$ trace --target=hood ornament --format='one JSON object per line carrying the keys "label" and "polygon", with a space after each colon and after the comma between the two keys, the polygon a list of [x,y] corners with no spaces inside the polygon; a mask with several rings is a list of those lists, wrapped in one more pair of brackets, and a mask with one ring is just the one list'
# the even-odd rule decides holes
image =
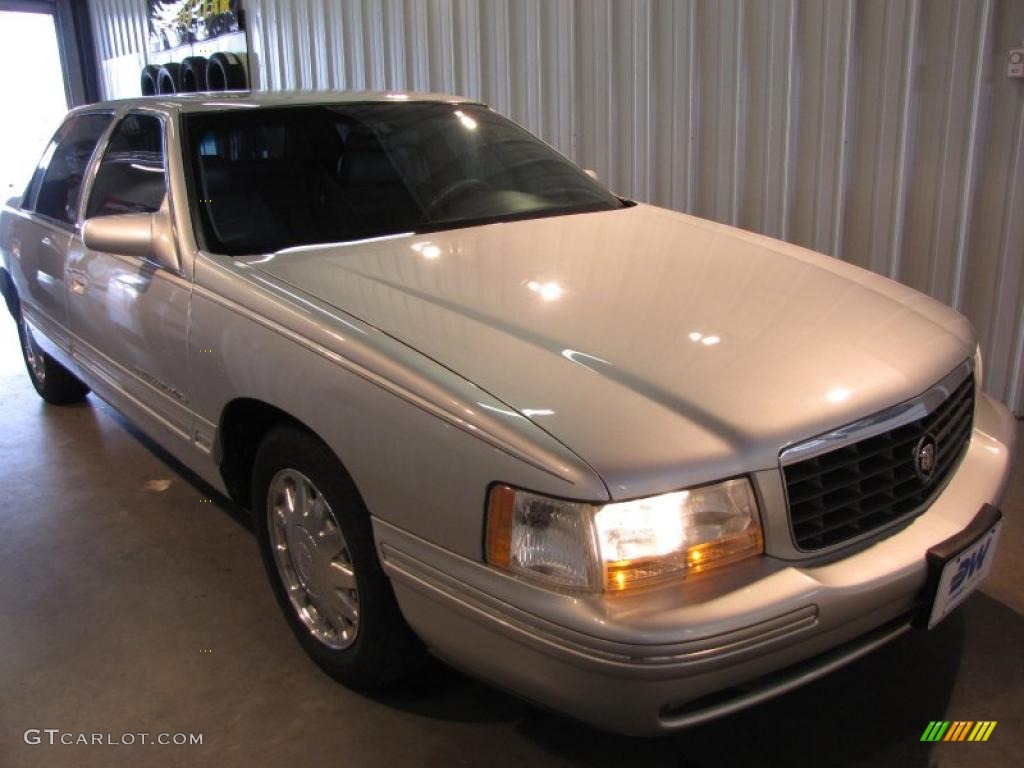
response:
{"label": "hood ornament", "polygon": [[919,440],[914,449],[914,465],[916,474],[923,483],[929,483],[934,475],[937,459],[937,444],[933,436],[926,435]]}

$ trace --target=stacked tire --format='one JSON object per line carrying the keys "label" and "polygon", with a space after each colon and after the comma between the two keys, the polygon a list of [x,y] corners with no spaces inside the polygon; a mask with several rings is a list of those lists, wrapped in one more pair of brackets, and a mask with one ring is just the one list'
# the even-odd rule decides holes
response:
{"label": "stacked tire", "polygon": [[140,81],[142,96],[217,91],[245,90],[248,86],[245,66],[241,57],[233,53],[219,52],[209,57],[195,56],[187,57],[180,63],[169,62],[161,66],[148,65],[143,68]]}
{"label": "stacked tire", "polygon": [[184,59],[181,63],[180,91],[188,93],[208,91],[207,83],[208,61],[205,57],[197,56],[192,56]]}
{"label": "stacked tire", "polygon": [[208,89],[212,91],[221,91],[242,90],[247,87],[247,80],[245,67],[240,57],[234,54],[221,52],[214,54],[210,57],[207,69],[207,81]]}
{"label": "stacked tire", "polygon": [[177,63],[167,63],[161,67],[158,75],[157,86],[158,84],[157,92],[161,95],[171,95],[179,92],[180,88],[180,71],[181,65]]}
{"label": "stacked tire", "polygon": [[158,94],[158,81],[161,68],[158,66],[148,65],[143,68],[141,76],[141,92],[143,96],[148,96]]}

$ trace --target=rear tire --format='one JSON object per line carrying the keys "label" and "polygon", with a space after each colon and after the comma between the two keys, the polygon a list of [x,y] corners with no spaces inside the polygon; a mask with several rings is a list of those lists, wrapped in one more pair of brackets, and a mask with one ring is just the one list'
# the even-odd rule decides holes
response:
{"label": "rear tire", "polygon": [[420,663],[424,648],[402,618],[390,583],[381,566],[375,549],[369,515],[351,478],[329,448],[315,436],[294,425],[275,427],[263,440],[256,455],[252,480],[253,516],[262,559],[274,593],[289,626],[309,656],[329,675],[355,689],[371,690],[400,677]]}
{"label": "rear tire", "polygon": [[42,399],[48,403],[56,405],[65,405],[81,402],[89,393],[89,388],[47,353],[41,349],[35,340],[31,329],[19,313],[17,324],[22,353],[30,379],[35,389]]}

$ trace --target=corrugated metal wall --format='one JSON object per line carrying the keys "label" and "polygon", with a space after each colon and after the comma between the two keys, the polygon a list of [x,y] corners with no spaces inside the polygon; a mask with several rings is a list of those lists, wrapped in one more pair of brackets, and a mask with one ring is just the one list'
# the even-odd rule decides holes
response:
{"label": "corrugated metal wall", "polygon": [[146,5],[145,0],[89,0],[88,4],[97,57],[100,62],[109,61],[121,56],[138,54],[144,51],[147,32]]}
{"label": "corrugated metal wall", "polygon": [[148,29],[145,0],[88,0],[89,17],[91,22],[93,43],[99,70],[98,79],[101,93],[104,98],[114,98],[140,95],[140,72],[145,63],[146,40]]}
{"label": "corrugated metal wall", "polygon": [[[1006,51],[1024,37],[1024,3],[1019,0],[324,0],[246,0],[254,84],[264,88],[347,88],[442,90],[479,98],[520,122],[599,175],[620,193],[797,242],[891,276],[951,304],[974,320],[985,351],[986,389],[1024,411],[1024,81],[1004,77]],[[90,0],[100,57],[113,57],[138,51],[142,0]]]}

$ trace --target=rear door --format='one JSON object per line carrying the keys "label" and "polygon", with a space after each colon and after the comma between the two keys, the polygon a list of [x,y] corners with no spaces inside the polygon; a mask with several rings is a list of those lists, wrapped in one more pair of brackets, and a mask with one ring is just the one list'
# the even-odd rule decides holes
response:
{"label": "rear door", "polygon": [[[88,250],[77,231],[70,239],[68,266],[68,315],[74,338],[74,358],[118,394],[125,395],[180,436],[189,439],[192,426],[187,394],[187,337],[191,282],[145,258]],[[113,128],[98,165],[85,210],[85,219],[127,213],[153,213],[168,203],[164,116],[149,112],[133,112],[124,116]]]}
{"label": "rear door", "polygon": [[97,144],[113,119],[110,113],[87,113],[69,117],[58,131],[44,153],[19,209],[13,214],[9,238],[11,257],[9,267],[18,290],[23,313],[30,324],[66,353],[70,349],[65,288],[65,270],[68,244],[77,218],[82,182]]}

